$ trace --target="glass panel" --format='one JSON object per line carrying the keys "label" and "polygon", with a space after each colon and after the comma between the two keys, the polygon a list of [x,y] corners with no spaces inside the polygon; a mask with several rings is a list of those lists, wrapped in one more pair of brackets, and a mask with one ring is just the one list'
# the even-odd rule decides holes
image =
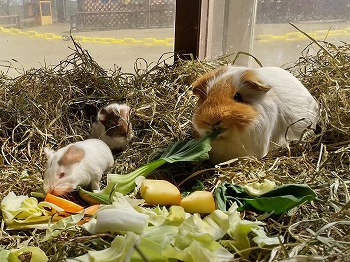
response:
{"label": "glass panel", "polygon": [[[8,61],[16,67],[22,70],[57,64],[71,54],[73,46],[70,35],[86,49],[97,63],[107,70],[122,66],[122,72],[133,72],[135,61],[140,58],[138,65],[144,69],[147,63],[157,62],[160,57],[169,57],[173,55],[161,56],[166,53],[173,52],[174,38],[175,0],[57,0],[51,1],[52,17],[50,15],[50,1],[42,1],[40,10],[39,1],[21,0],[0,0],[0,42],[1,46],[0,57],[1,62],[0,71],[7,70]],[[19,73],[12,69],[6,73],[14,77]],[[43,25],[48,23],[47,17],[53,21],[53,25]],[[172,63],[174,59],[170,58],[167,62]]]}
{"label": "glass panel", "polygon": [[[264,66],[282,66],[287,63],[295,62],[311,41],[289,23],[291,22],[298,28],[316,40],[324,40],[331,43],[350,42],[350,26],[348,22],[350,11],[350,0],[344,0],[272,0],[203,0],[206,19],[202,19],[202,32],[205,32],[205,39],[201,38],[201,43],[205,42],[201,47],[201,58],[205,57],[213,59],[223,55],[234,55],[241,51],[250,53],[260,60]],[[253,59],[241,56],[236,64],[258,66]]]}
{"label": "glass panel", "polygon": [[294,63],[301,55],[303,51],[307,46],[312,41],[288,23],[291,22],[302,31],[306,33],[315,40],[323,40],[333,43],[338,44],[342,41],[349,42],[350,38],[350,26],[347,20],[349,17],[349,6],[350,2],[347,0],[310,0],[306,1],[300,0],[259,0],[257,6],[255,35],[254,40],[254,46],[252,52],[265,66],[281,66],[287,63]]}
{"label": "glass panel", "polygon": [[[202,18],[201,22],[201,44],[200,57],[214,59],[220,56],[230,54],[234,54],[240,51],[251,52],[254,38],[254,31],[256,7],[256,0],[222,0],[218,1],[212,0],[203,0],[203,14],[207,19]],[[237,62],[241,65],[247,65],[249,61],[248,57],[242,57]]]}

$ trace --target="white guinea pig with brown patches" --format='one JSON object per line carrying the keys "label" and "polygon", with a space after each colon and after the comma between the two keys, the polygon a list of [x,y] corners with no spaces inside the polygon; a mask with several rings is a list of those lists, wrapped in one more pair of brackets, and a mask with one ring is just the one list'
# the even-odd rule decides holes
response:
{"label": "white guinea pig with brown patches", "polygon": [[97,119],[92,126],[92,137],[100,139],[106,143],[114,153],[120,152],[125,150],[128,146],[133,136],[133,132],[132,125],[130,119],[130,107],[125,104],[112,103],[104,107],[98,112]]}
{"label": "white guinea pig with brown patches", "polygon": [[73,143],[56,151],[47,148],[43,149],[48,161],[46,170],[44,176],[43,188],[46,193],[50,193],[56,195],[62,195],[74,191],[78,185],[83,187],[91,185],[91,190],[99,190],[99,183],[105,170],[109,167],[113,165],[114,161],[112,153],[109,147],[102,141],[98,139],[89,139]]}
{"label": "white guinea pig with brown patches", "polygon": [[199,136],[204,136],[215,129],[223,130],[220,134],[212,143],[212,148],[209,154],[212,163],[217,164],[237,157],[246,156],[264,157],[268,152],[272,144],[286,146],[290,140],[298,140],[308,127],[315,128],[319,115],[319,107],[317,102],[299,80],[285,70],[275,67],[264,67],[253,69],[245,67],[223,66],[204,75],[192,84],[194,93],[199,99],[193,115],[193,126]]}

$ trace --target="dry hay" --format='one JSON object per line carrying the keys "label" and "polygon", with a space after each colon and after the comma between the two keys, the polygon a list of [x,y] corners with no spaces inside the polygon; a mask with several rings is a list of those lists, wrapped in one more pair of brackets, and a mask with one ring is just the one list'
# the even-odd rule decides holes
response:
{"label": "dry hay", "polygon": [[[161,57],[157,63],[149,64],[141,59],[135,62],[135,74],[124,74],[119,67],[109,71],[102,69],[85,50],[76,44],[73,53],[58,65],[30,70],[13,79],[0,75],[0,133],[2,165],[1,169],[0,200],[10,191],[27,195],[31,192],[40,190],[45,162],[42,152],[45,146],[59,148],[71,142],[88,138],[90,134],[91,124],[99,107],[111,102],[125,102],[132,107],[132,120],[136,135],[130,148],[116,157],[117,163],[111,172],[124,173],[132,170],[156,157],[164,147],[175,141],[192,138],[191,116],[196,101],[189,86],[198,76],[222,64],[234,62],[226,58],[215,61],[181,61],[175,66],[167,63],[170,54]],[[326,42],[315,42],[306,48],[299,60],[287,69],[298,77],[318,100],[322,107],[320,126],[323,130],[314,137],[308,137],[292,145],[289,150],[282,148],[270,153],[265,159],[243,158],[226,165],[215,168],[206,163],[180,163],[170,167],[166,165],[152,175],[158,177],[164,177],[180,185],[182,189],[195,185],[195,181],[201,181],[201,186],[211,191],[219,182],[228,181],[241,184],[267,177],[281,184],[292,183],[307,183],[318,193],[318,200],[293,209],[283,216],[263,215],[247,212],[243,214],[246,219],[266,221],[266,232],[272,235],[279,235],[285,242],[276,248],[256,248],[252,253],[252,260],[267,261],[271,254],[278,262],[292,257],[300,262],[307,258],[312,260],[345,261],[349,253],[349,199],[350,115],[349,104],[350,44],[336,46]],[[88,236],[81,232],[64,232],[53,242],[40,243],[43,232],[9,232],[3,229],[0,244],[1,248],[14,248],[24,240],[43,249],[52,261],[59,261],[62,257],[83,253],[90,248],[99,249],[104,248],[111,235]],[[237,262],[245,259],[237,257]]]}

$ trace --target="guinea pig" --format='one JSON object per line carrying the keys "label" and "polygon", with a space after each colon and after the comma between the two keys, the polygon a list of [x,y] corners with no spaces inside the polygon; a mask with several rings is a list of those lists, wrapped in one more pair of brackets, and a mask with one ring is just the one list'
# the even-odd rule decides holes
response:
{"label": "guinea pig", "polygon": [[47,159],[47,165],[44,176],[43,186],[44,192],[56,195],[63,195],[75,190],[78,185],[83,187],[91,185],[91,190],[99,190],[99,183],[105,170],[113,165],[114,161],[112,153],[109,147],[102,141],[98,139],[89,139],[70,144],[56,151],[54,151],[48,148],[44,148],[44,152]]}
{"label": "guinea pig", "polygon": [[124,104],[113,103],[106,106],[99,110],[96,121],[92,124],[92,137],[100,139],[106,143],[112,151],[113,153],[117,153],[126,150],[134,134],[130,120],[130,108],[128,105]]}
{"label": "guinea pig", "polygon": [[245,156],[254,156],[260,159],[265,156],[273,145],[287,146],[290,141],[300,139],[304,131],[309,128],[315,128],[319,117],[319,105],[302,83],[290,73],[283,69],[276,67],[263,67],[255,69],[228,65],[209,72],[198,79],[192,84],[194,94],[199,97],[194,111],[192,120],[196,136],[202,137],[214,130],[220,129],[221,133],[212,143],[212,148],[209,154],[210,161],[215,164],[227,161],[234,158]]}

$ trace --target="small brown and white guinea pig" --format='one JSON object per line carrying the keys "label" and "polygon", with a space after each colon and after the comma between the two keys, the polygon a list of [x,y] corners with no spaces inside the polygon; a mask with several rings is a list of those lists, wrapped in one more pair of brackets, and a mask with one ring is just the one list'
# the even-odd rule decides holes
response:
{"label": "small brown and white guinea pig", "polygon": [[56,151],[47,148],[43,149],[48,161],[44,177],[43,188],[46,193],[50,193],[56,195],[63,195],[73,191],[78,185],[83,187],[91,185],[92,190],[99,190],[99,183],[105,170],[109,167],[113,165],[114,161],[112,153],[109,147],[102,141],[98,139],[89,139],[70,144]]}
{"label": "small brown and white guinea pig", "polygon": [[234,158],[244,156],[254,156],[260,159],[267,154],[271,146],[275,144],[287,147],[289,141],[300,139],[301,135],[308,127],[315,128],[319,115],[319,107],[317,102],[299,80],[285,70],[275,67],[264,67],[253,69],[245,67],[223,66],[204,75],[198,79],[192,84],[194,93],[198,98],[198,102],[195,108],[192,121],[197,135],[204,136],[215,129],[223,130],[220,134],[212,143],[212,148],[209,154],[211,162],[215,164],[227,161]]}
{"label": "small brown and white guinea pig", "polygon": [[106,143],[109,146],[113,153],[117,153],[125,150],[128,146],[134,134],[130,120],[130,107],[125,104],[112,103],[100,109],[98,113],[96,121],[92,124],[92,137],[100,139]]}

